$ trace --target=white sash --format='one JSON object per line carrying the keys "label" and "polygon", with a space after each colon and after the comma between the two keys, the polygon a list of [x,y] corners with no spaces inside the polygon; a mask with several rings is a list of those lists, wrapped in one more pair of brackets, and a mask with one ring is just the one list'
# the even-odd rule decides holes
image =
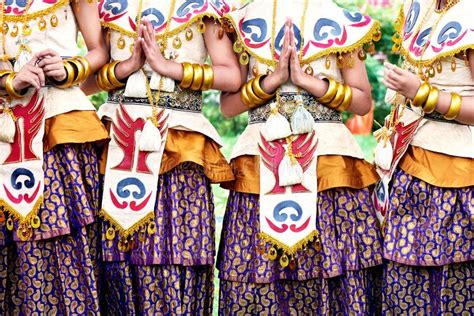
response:
{"label": "white sash", "polygon": [[44,179],[43,162],[43,142],[45,115],[44,103],[47,89],[32,92],[26,97],[12,104],[11,109],[16,120],[15,124],[16,128],[13,143],[0,142],[0,204],[11,216],[7,223],[9,230],[13,229],[13,219],[18,223],[17,236],[22,240],[28,240],[32,234],[32,228],[38,228],[40,224],[38,212],[43,202]]}
{"label": "white sash", "polygon": [[159,123],[159,135],[154,136],[162,139],[160,150],[153,152],[140,151],[139,146],[139,141],[147,119],[152,115],[152,107],[133,104],[120,104],[117,108],[113,120],[111,131],[111,140],[109,145],[102,203],[102,215],[113,227],[109,228],[107,238],[113,239],[116,230],[124,238],[131,235],[154,218],[154,210],[156,201],[159,172],[167,134],[167,122],[168,115],[167,110],[161,110],[157,117]]}
{"label": "white sash", "polygon": [[[297,163],[303,168],[303,183],[285,187],[280,186],[279,167],[285,155],[288,145],[288,139],[282,139],[270,142],[261,135],[260,148],[260,235],[263,240],[270,243],[283,252],[279,262],[285,267],[288,263],[288,256],[292,256],[317,236],[316,222],[317,212],[317,177],[316,172],[317,158],[316,153],[317,141],[314,133],[295,136],[292,144]],[[277,258],[273,249],[269,252],[269,257]]]}

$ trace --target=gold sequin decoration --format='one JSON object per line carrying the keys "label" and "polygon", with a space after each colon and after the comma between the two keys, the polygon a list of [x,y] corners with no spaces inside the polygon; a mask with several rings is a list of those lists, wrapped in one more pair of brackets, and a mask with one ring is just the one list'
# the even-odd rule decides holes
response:
{"label": "gold sequin decoration", "polygon": [[240,56],[239,60],[241,65],[246,65],[248,64],[250,60],[249,55],[245,52],[243,52]]}
{"label": "gold sequin decoration", "polygon": [[241,42],[240,41],[236,41],[233,45],[233,48],[234,52],[239,54],[243,51],[243,47]]}
{"label": "gold sequin decoration", "polygon": [[2,30],[3,34],[7,34],[9,30],[9,27],[7,23],[3,23]]}
{"label": "gold sequin decoration", "polygon": [[30,24],[24,24],[22,28],[22,32],[23,36],[27,36],[31,35],[32,31],[32,30],[29,25]]}
{"label": "gold sequin decoration", "polygon": [[122,50],[123,49],[125,48],[126,44],[125,40],[121,35],[117,41],[117,47]]}
{"label": "gold sequin decoration", "polygon": [[442,73],[442,64],[439,60],[436,65],[436,69],[438,73]]}
{"label": "gold sequin decoration", "polygon": [[19,33],[18,26],[15,24],[13,27],[12,32],[9,34],[13,37],[16,37],[18,34]]}
{"label": "gold sequin decoration", "polygon": [[427,73],[428,77],[433,78],[434,78],[436,74],[435,70],[433,66],[429,66],[427,69]]}
{"label": "gold sequin decoration", "polygon": [[31,227],[35,229],[39,228],[41,224],[41,220],[40,220],[39,216],[34,216],[36,217],[32,218],[31,223]]}
{"label": "gold sequin decoration", "polygon": [[10,217],[7,219],[6,226],[9,231],[13,230],[14,226],[14,225],[13,221],[11,217]]}
{"label": "gold sequin decoration", "polygon": [[50,23],[52,27],[56,27],[58,24],[58,19],[56,15],[52,15],[54,16],[51,16],[50,21]]}
{"label": "gold sequin decoration", "polygon": [[115,229],[112,228],[114,227],[109,227],[106,232],[106,236],[107,240],[112,240],[114,239],[116,234],[115,233]]}
{"label": "gold sequin decoration", "polygon": [[254,65],[253,65],[252,69],[252,73],[254,77],[257,77],[259,74],[259,69],[257,64],[256,64]]}
{"label": "gold sequin decoration", "polygon": [[325,62],[325,66],[327,70],[328,68],[328,71],[331,67],[331,61],[329,57],[330,56],[327,56]]}
{"label": "gold sequin decoration", "polygon": [[279,262],[281,266],[281,267],[286,268],[289,264],[289,259],[286,254],[283,254],[280,258]]}
{"label": "gold sequin decoration", "polygon": [[194,36],[192,29],[188,28],[185,33],[185,38],[187,41],[191,41],[193,38],[193,34]]}
{"label": "gold sequin decoration", "polygon": [[156,231],[156,224],[153,222],[151,222],[148,224],[147,231],[149,235],[153,235]]}
{"label": "gold sequin decoration", "polygon": [[30,239],[32,235],[32,231],[31,227],[22,226],[24,227],[20,227],[17,231],[17,237],[22,241],[26,241]]}
{"label": "gold sequin decoration", "polygon": [[38,23],[38,27],[40,31],[44,31],[46,29],[47,25],[46,21],[43,17]]}
{"label": "gold sequin decoration", "polygon": [[201,34],[205,33],[206,29],[206,27],[205,23],[201,20],[198,25],[198,30]]}
{"label": "gold sequin decoration", "polygon": [[341,54],[339,55],[338,55],[337,59],[336,64],[338,68],[343,68],[345,63],[344,62],[344,58]]}
{"label": "gold sequin decoration", "polygon": [[275,260],[277,257],[277,250],[273,247],[269,249],[268,254],[268,258],[271,260]]}
{"label": "gold sequin decoration", "polygon": [[361,61],[365,61],[367,58],[367,53],[362,49],[360,49],[358,53],[358,57]]}
{"label": "gold sequin decoration", "polygon": [[314,72],[313,68],[312,68],[309,64],[307,68],[306,66],[305,73],[308,75],[313,76]]}
{"label": "gold sequin decoration", "polygon": [[182,42],[180,37],[178,36],[176,36],[173,41],[173,48],[178,49],[180,49],[182,46]]}
{"label": "gold sequin decoration", "polygon": [[123,252],[127,252],[129,249],[129,244],[127,240],[123,240],[123,239],[118,242],[118,249]]}
{"label": "gold sequin decoration", "polygon": [[455,72],[457,68],[457,66],[455,58],[453,56],[451,63],[451,68],[452,72]]}

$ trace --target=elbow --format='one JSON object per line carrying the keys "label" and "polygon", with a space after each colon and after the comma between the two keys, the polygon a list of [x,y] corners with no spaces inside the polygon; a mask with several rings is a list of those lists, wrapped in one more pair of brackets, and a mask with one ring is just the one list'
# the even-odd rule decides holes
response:
{"label": "elbow", "polygon": [[236,74],[238,75],[232,75],[231,80],[229,80],[228,85],[228,92],[235,93],[237,93],[240,89],[242,84],[240,76],[240,74]]}
{"label": "elbow", "polygon": [[221,105],[221,112],[224,118],[227,119],[231,119],[235,117],[235,113],[232,112],[228,107],[224,106]]}
{"label": "elbow", "polygon": [[358,105],[353,107],[351,112],[357,115],[362,116],[363,116],[369,113],[372,107],[373,102],[370,96],[365,98],[364,98],[358,102]]}

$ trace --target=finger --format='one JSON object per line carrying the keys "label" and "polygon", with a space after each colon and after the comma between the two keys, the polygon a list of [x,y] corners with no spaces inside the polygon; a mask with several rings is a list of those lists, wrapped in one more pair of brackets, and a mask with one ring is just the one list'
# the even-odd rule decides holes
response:
{"label": "finger", "polygon": [[37,89],[40,89],[41,87],[40,79],[36,76],[34,75],[32,75],[27,77],[22,81],[29,83],[29,84]]}
{"label": "finger", "polygon": [[40,58],[39,58],[38,54],[35,54],[32,58],[27,64],[28,65],[33,65],[33,66],[37,63]]}
{"label": "finger", "polygon": [[146,56],[150,56],[149,55],[151,51],[150,48],[144,39],[141,39],[141,46]]}
{"label": "finger", "polygon": [[44,50],[38,53],[38,57],[41,58],[43,58],[47,56],[56,57],[54,56],[59,56],[57,52],[51,49],[48,49]]}
{"label": "finger", "polygon": [[386,87],[392,90],[397,91],[398,89],[392,84],[384,79],[383,81],[382,79],[382,82],[385,86]]}
{"label": "finger", "polygon": [[39,67],[43,68],[48,65],[57,64],[62,64],[63,61],[61,57],[60,56],[57,56],[53,57],[46,57],[41,60],[37,65]]}
{"label": "finger", "polygon": [[390,80],[392,80],[396,82],[398,82],[400,78],[399,75],[392,71],[389,71],[386,77]]}
{"label": "finger", "polygon": [[147,21],[148,29],[152,38],[155,38],[155,30],[151,21]]}
{"label": "finger", "polygon": [[61,69],[64,68],[63,64],[56,64],[58,63],[54,64],[48,65],[42,68],[45,73],[47,72],[59,70],[63,70]]}
{"label": "finger", "polygon": [[290,29],[290,44],[293,48],[294,47],[296,46],[295,39],[294,30],[294,26],[292,25]]}
{"label": "finger", "polygon": [[392,69],[394,73],[400,76],[402,76],[406,73],[403,72],[405,71],[400,68],[396,66],[392,66],[394,67]]}
{"label": "finger", "polygon": [[41,86],[44,86],[45,82],[45,77],[43,69],[41,68],[29,65],[28,66],[27,71],[31,73],[33,77],[37,77]]}
{"label": "finger", "polygon": [[65,73],[61,70],[53,70],[45,73],[49,77],[57,77],[62,75]]}
{"label": "finger", "polygon": [[148,29],[146,29],[145,31],[144,29],[143,36],[143,37],[145,41],[148,45],[152,43],[151,36],[149,32],[148,33]]}

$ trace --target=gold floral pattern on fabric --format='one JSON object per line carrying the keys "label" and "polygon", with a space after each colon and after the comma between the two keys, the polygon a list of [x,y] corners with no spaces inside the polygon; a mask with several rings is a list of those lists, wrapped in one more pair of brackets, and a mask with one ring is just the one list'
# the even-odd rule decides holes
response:
{"label": "gold floral pattern on fabric", "polygon": [[390,261],[386,265],[384,273],[383,306],[383,315],[391,316],[400,315],[456,315],[469,316],[474,314],[474,261],[464,263],[447,265],[439,267],[423,267],[409,266]]}

